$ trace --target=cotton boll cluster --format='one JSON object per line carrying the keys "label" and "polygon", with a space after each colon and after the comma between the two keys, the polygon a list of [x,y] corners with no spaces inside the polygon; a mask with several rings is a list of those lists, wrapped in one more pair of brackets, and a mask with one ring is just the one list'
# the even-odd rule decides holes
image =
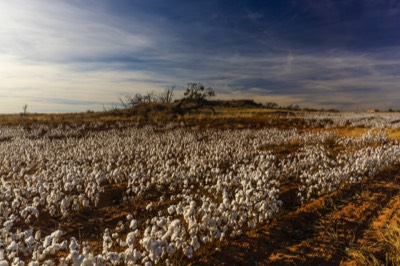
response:
{"label": "cotton boll cluster", "polygon": [[381,113],[322,113],[310,114],[304,117],[309,126],[313,126],[338,127],[350,126],[352,127],[375,128],[400,128],[400,121],[398,118],[398,114],[394,113]]}
{"label": "cotton boll cluster", "polygon": [[303,185],[299,187],[299,197],[301,202],[308,201],[329,192],[335,191],[341,186],[351,183],[360,182],[364,177],[373,176],[386,167],[393,164],[398,161],[398,157],[400,154],[400,148],[397,141],[389,141],[387,137],[381,132],[377,134],[373,134],[369,132],[356,139],[349,138],[345,139],[338,139],[338,143],[345,143],[347,147],[357,148],[353,151],[344,153],[340,153],[333,157],[331,152],[322,146],[308,146],[295,155],[297,156],[293,161],[292,168],[298,167],[299,177]]}
{"label": "cotton boll cluster", "polygon": [[[363,178],[377,173],[387,166],[396,162],[399,154],[399,144],[387,138],[383,131],[377,133],[371,131],[359,138],[339,138],[333,131],[317,133],[293,129],[225,130],[202,130],[178,129],[160,130],[154,127],[137,128],[127,124],[106,125],[101,123],[89,125],[76,125],[53,127],[46,125],[38,125],[29,129],[18,127],[0,127],[0,135],[7,139],[0,143],[0,223],[0,260],[18,265],[24,262],[31,265],[59,263],[63,265],[148,264],[167,263],[170,258],[180,253],[191,259],[201,247],[213,242],[236,237],[268,221],[280,210],[282,203],[279,198],[281,182],[295,179],[301,183],[298,194],[301,201],[305,202],[331,191],[339,189],[343,184],[358,182]],[[96,254],[85,239],[78,241],[78,236],[65,237],[64,228],[42,235],[35,222],[43,216],[49,216],[56,220],[67,219],[82,212],[104,204],[106,189],[115,185],[125,188],[120,197],[107,204],[143,204],[139,218],[133,213],[116,222],[117,227],[104,230],[100,236],[100,251]],[[375,126],[394,122],[393,118],[368,118],[328,115],[319,118],[310,117],[308,121],[324,126],[342,122],[341,118],[350,119],[352,123],[370,123],[375,119]],[[294,143],[297,148],[287,155],[278,155],[273,147]],[[327,143],[331,143],[340,148],[338,152],[331,150]],[[67,255],[54,259],[61,251]]]}

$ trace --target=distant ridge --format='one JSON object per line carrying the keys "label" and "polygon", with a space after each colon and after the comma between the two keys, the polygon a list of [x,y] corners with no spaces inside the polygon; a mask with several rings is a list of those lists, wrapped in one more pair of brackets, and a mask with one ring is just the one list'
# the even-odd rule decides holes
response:
{"label": "distant ridge", "polygon": [[242,108],[258,108],[262,106],[262,104],[260,103],[256,103],[254,100],[250,99],[241,99],[237,100],[209,100],[207,101],[207,105],[215,107],[223,107]]}

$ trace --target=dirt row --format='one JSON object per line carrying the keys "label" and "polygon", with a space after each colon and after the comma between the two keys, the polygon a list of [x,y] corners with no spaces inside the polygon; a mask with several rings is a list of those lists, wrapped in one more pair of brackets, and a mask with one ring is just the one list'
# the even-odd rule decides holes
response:
{"label": "dirt row", "polygon": [[[354,184],[322,197],[308,204],[300,205],[296,196],[299,183],[293,180],[281,183],[281,197],[284,209],[268,224],[248,233],[239,238],[222,243],[217,243],[201,250],[199,255],[192,264],[197,265],[344,265],[358,265],[348,254],[349,249],[367,246],[371,246],[370,251],[385,263],[384,251],[373,245],[377,238],[377,231],[390,223],[399,212],[400,202],[400,165],[387,170],[377,176],[366,179],[360,184]],[[57,229],[63,229],[66,238],[73,236],[80,240],[89,241],[93,251],[99,253],[102,247],[102,234],[105,228],[115,228],[119,220],[125,220],[126,215],[130,213],[140,218],[142,209],[154,199],[145,199],[141,202],[122,202],[122,196],[126,188],[126,183],[106,185],[106,191],[101,196],[99,206],[93,210],[80,213],[60,220],[47,217],[40,217],[35,226],[41,228],[42,232],[47,234]],[[184,259],[180,262],[190,263]]]}
{"label": "dirt row", "polygon": [[[366,179],[360,184],[355,184],[320,198],[315,201],[305,205],[296,207],[292,197],[283,197],[285,209],[267,225],[230,242],[225,244],[207,256],[199,259],[193,265],[344,265],[358,265],[349,255],[348,250],[362,246],[370,246],[377,241],[377,230],[387,225],[399,212],[400,167],[396,166],[376,176]],[[384,250],[370,250],[385,264],[385,257]],[[294,186],[291,192],[295,193]]]}

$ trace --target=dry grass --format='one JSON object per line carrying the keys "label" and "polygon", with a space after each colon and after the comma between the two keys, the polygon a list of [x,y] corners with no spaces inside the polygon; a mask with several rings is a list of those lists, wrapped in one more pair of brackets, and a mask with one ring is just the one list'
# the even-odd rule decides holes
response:
{"label": "dry grass", "polygon": [[21,125],[38,123],[47,124],[72,123],[81,123],[101,121],[104,122],[115,121],[130,120],[125,116],[116,116],[106,112],[101,112],[97,113],[73,113],[51,114],[34,114],[20,115],[16,114],[6,115],[0,115],[0,125]]}
{"label": "dry grass", "polygon": [[385,128],[385,132],[389,138],[393,139],[400,140],[400,129],[394,129],[396,128],[388,129],[390,128],[386,129]]}
{"label": "dry grass", "polygon": [[[215,107],[215,115],[210,109],[204,108],[197,111],[193,111],[184,113],[178,112],[174,109],[174,105],[169,104],[147,104],[133,109],[125,110],[118,110],[102,112],[71,113],[39,114],[20,114],[0,115],[0,125],[22,125],[39,123],[46,124],[75,123],[106,122],[115,122],[124,121],[145,124],[149,123],[154,124],[163,124],[173,122],[188,126],[194,126],[224,128],[241,128],[256,127],[273,124],[278,126],[287,124],[288,116],[293,116],[293,113],[282,110],[277,111],[263,108],[235,108]],[[295,119],[294,116],[289,119]]]}
{"label": "dry grass", "polygon": [[[400,219],[397,215],[388,225],[378,231],[377,232],[377,241],[373,245],[365,247],[353,248],[348,251],[348,255],[357,262],[358,265],[400,265]],[[379,250],[378,255],[376,250]]]}
{"label": "dry grass", "polygon": [[366,132],[370,130],[369,128],[348,127],[347,127],[343,127],[345,128],[340,128],[336,129],[337,131],[339,136],[344,137],[359,137],[366,133]]}

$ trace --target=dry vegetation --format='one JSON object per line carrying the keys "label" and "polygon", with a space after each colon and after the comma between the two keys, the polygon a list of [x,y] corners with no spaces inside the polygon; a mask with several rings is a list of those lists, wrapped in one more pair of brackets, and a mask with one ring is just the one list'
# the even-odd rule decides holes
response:
{"label": "dry vegetation", "polygon": [[[23,125],[39,123],[50,124],[69,123],[67,124],[78,123],[105,122],[115,123],[116,122],[131,122],[143,125],[150,124],[182,123],[188,126],[192,126],[211,127],[220,125],[227,128],[235,128],[263,126],[274,122],[278,125],[286,121],[285,117],[289,118],[294,116],[294,112],[282,110],[275,110],[260,108],[233,108],[215,107],[216,112],[214,115],[210,110],[205,110],[186,112],[180,112],[176,111],[173,104],[150,103],[141,105],[131,109],[115,110],[99,112],[73,113],[47,114],[20,114],[0,115],[0,124],[5,125]],[[279,118],[279,121],[275,121],[275,118]]]}
{"label": "dry vegetation", "polygon": [[[400,241],[400,166],[395,159],[396,163],[391,164],[370,175],[363,176],[361,181],[340,183],[337,188],[311,199],[301,201],[298,196],[302,181],[290,175],[280,179],[279,198],[282,202],[282,208],[269,220],[258,224],[255,229],[247,227],[244,233],[200,246],[193,259],[188,259],[181,251],[172,256],[169,261],[175,264],[247,265],[253,263],[266,265],[400,265]],[[228,108],[216,107],[216,115],[208,110],[197,112],[176,113],[170,104],[147,104],[133,109],[91,113],[2,115],[0,119],[1,126],[21,127],[30,132],[34,131],[37,125],[49,125],[48,131],[41,132],[36,136],[57,140],[64,137],[50,134],[51,129],[62,126],[79,129],[67,138],[84,138],[94,132],[152,125],[156,133],[182,128],[195,137],[199,143],[209,141],[208,129],[214,132],[229,130],[237,131],[243,129],[276,129],[285,134],[294,130],[297,135],[282,142],[268,142],[258,147],[259,151],[274,155],[276,165],[290,162],[295,154],[302,154],[310,144],[313,136],[323,136],[320,144],[330,159],[334,159],[344,153],[353,153],[362,148],[369,147],[375,149],[400,139],[400,131],[397,127],[385,126],[378,128],[356,122],[352,124],[337,122],[330,118],[309,117],[308,113],[258,108]],[[31,227],[42,231],[43,235],[51,234],[56,229],[64,230],[64,239],[75,237],[82,246],[83,241],[89,244],[93,253],[98,254],[102,252],[102,236],[105,229],[118,227],[128,214],[132,214],[138,220],[140,226],[145,226],[145,219],[162,211],[177,201],[167,187],[156,186],[147,190],[146,196],[122,201],[129,183],[125,178],[119,181],[103,184],[104,191],[96,207],[89,208],[70,216],[52,216],[46,211],[42,212]],[[62,250],[55,255],[59,258],[68,256],[68,250]],[[122,244],[113,247],[114,251],[121,252],[125,249]],[[198,187],[204,195],[212,197],[211,193],[202,187]],[[229,162],[223,162],[218,166],[222,169],[230,167]],[[150,202],[154,205],[151,211],[147,211]],[[4,138],[0,143],[6,143],[12,139]],[[217,203],[222,202],[222,197],[217,198]],[[356,142],[349,140],[368,139]],[[383,134],[389,138],[380,137]],[[121,235],[127,235],[122,230]]]}

